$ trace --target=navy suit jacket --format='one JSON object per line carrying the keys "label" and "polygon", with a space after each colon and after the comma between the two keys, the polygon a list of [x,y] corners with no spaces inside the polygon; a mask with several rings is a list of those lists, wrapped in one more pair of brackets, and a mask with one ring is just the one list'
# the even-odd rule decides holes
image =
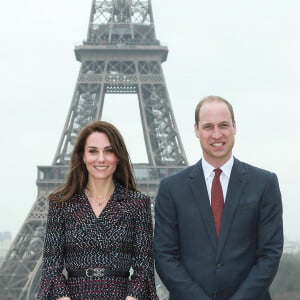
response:
{"label": "navy suit jacket", "polygon": [[234,159],[225,202],[219,239],[217,238],[206,185],[202,168],[201,161],[176,174],[162,179],[158,191],[155,207],[155,231],[154,240],[156,269],[161,279],[170,292],[170,300],[206,300],[210,299],[227,300],[266,300],[271,299],[268,289],[277,271],[283,246],[282,206],[281,195],[276,174],[252,166]]}

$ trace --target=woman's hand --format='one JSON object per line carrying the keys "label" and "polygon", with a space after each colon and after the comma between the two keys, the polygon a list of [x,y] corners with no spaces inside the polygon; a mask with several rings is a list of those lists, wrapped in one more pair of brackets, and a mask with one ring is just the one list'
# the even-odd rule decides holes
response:
{"label": "woman's hand", "polygon": [[137,298],[129,296],[127,296],[125,300],[139,300]]}

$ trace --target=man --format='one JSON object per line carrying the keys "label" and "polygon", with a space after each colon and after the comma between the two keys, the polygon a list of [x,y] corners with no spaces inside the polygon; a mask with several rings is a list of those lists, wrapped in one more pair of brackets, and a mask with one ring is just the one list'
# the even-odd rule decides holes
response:
{"label": "man", "polygon": [[163,179],[160,184],[155,205],[155,234],[154,239],[156,266],[158,274],[170,292],[170,300],[246,300],[271,299],[268,289],[277,271],[283,247],[282,210],[281,195],[276,175],[242,162],[233,157],[232,152],[236,130],[236,125],[231,104],[221,97],[209,96],[200,101],[195,110],[195,133],[200,142],[204,157],[197,163],[176,174]]}

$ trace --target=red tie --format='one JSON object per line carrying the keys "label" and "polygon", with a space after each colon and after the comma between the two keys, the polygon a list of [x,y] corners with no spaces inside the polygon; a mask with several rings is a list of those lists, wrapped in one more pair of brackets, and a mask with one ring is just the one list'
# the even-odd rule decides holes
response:
{"label": "red tie", "polygon": [[214,169],[215,175],[213,179],[211,193],[211,206],[214,219],[217,236],[218,237],[219,237],[221,222],[223,209],[224,207],[224,200],[221,183],[220,182],[220,175],[223,171],[220,169]]}

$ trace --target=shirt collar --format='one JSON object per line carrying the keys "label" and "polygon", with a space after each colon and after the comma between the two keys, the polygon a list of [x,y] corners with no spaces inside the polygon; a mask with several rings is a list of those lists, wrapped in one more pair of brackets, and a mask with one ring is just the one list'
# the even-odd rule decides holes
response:
{"label": "shirt collar", "polygon": [[[221,169],[223,174],[230,178],[231,171],[233,166],[234,160],[233,156],[231,156],[229,160],[219,168]],[[216,168],[211,165],[203,158],[202,157],[201,163],[202,161],[202,166],[205,179],[207,180],[210,175],[211,177],[212,172]]]}

